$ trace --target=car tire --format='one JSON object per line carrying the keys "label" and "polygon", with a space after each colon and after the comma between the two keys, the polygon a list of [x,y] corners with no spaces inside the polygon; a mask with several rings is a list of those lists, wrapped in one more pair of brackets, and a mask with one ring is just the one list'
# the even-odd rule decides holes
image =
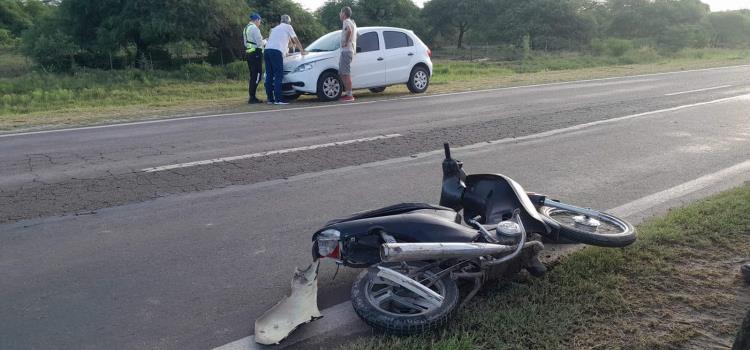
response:
{"label": "car tire", "polygon": [[321,101],[331,101],[338,100],[342,94],[343,88],[343,84],[338,74],[332,71],[326,71],[321,74],[318,80],[317,85],[316,94]]}
{"label": "car tire", "polygon": [[430,77],[429,71],[424,66],[418,65],[413,68],[410,74],[409,79],[407,86],[410,92],[415,93],[424,93],[428,89]]}
{"label": "car tire", "polygon": [[381,93],[385,91],[386,89],[386,87],[378,87],[374,88],[370,88],[369,91],[373,93]]}

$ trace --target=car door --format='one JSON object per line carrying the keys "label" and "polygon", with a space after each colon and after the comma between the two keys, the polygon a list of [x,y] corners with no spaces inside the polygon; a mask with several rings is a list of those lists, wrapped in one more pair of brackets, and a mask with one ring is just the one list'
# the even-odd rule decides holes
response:
{"label": "car door", "polygon": [[415,56],[415,49],[413,40],[404,32],[392,30],[383,30],[383,36],[385,47],[386,77],[386,84],[395,84],[404,83],[409,80],[409,75],[414,64]]}
{"label": "car door", "polygon": [[359,31],[357,42],[357,52],[354,56],[351,67],[352,73],[352,84],[354,89],[385,86],[385,60],[383,56],[383,47],[380,35],[377,31],[366,31],[368,32]]}

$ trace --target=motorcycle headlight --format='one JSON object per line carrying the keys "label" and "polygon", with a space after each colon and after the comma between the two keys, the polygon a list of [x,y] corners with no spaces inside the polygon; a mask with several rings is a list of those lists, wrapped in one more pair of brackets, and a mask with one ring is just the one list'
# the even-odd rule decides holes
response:
{"label": "motorcycle headlight", "polygon": [[313,64],[309,63],[305,63],[298,66],[294,69],[293,73],[298,73],[307,71],[312,69],[313,68]]}
{"label": "motorcycle headlight", "polygon": [[317,237],[318,251],[319,255],[323,257],[331,257],[338,258],[338,249],[340,237],[340,232],[332,229],[322,231]]}

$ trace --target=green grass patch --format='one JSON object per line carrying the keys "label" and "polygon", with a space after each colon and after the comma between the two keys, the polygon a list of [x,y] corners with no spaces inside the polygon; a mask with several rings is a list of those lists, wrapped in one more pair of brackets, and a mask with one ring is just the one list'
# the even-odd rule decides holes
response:
{"label": "green grass patch", "polygon": [[340,348],[360,350],[401,349],[641,349],[705,348],[709,344],[730,347],[744,313],[750,306],[749,288],[743,284],[739,275],[739,266],[750,257],[750,185],[745,185],[640,225],[638,242],[624,249],[587,248],[568,256],[541,279],[498,282],[486,289],[461,312],[456,320],[439,334],[431,336],[399,337],[381,336],[360,340]]}
{"label": "green grass patch", "polygon": [[24,56],[10,49],[0,49],[0,79],[21,76],[28,73],[32,70],[32,66],[31,61]]}

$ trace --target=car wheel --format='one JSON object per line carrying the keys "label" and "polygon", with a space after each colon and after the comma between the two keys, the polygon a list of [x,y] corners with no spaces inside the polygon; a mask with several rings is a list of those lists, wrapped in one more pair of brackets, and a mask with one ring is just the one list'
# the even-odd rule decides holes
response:
{"label": "car wheel", "polygon": [[385,91],[386,89],[386,87],[377,87],[375,88],[370,88],[369,91],[371,91],[373,93],[381,93]]}
{"label": "car wheel", "polygon": [[318,80],[317,87],[317,95],[320,100],[325,101],[330,101],[337,100],[341,95],[343,88],[343,84],[337,74],[331,71],[327,71],[322,73]]}
{"label": "car wheel", "polygon": [[424,93],[427,89],[429,85],[429,81],[430,77],[429,72],[425,67],[421,66],[416,66],[412,69],[407,86],[411,93]]}

